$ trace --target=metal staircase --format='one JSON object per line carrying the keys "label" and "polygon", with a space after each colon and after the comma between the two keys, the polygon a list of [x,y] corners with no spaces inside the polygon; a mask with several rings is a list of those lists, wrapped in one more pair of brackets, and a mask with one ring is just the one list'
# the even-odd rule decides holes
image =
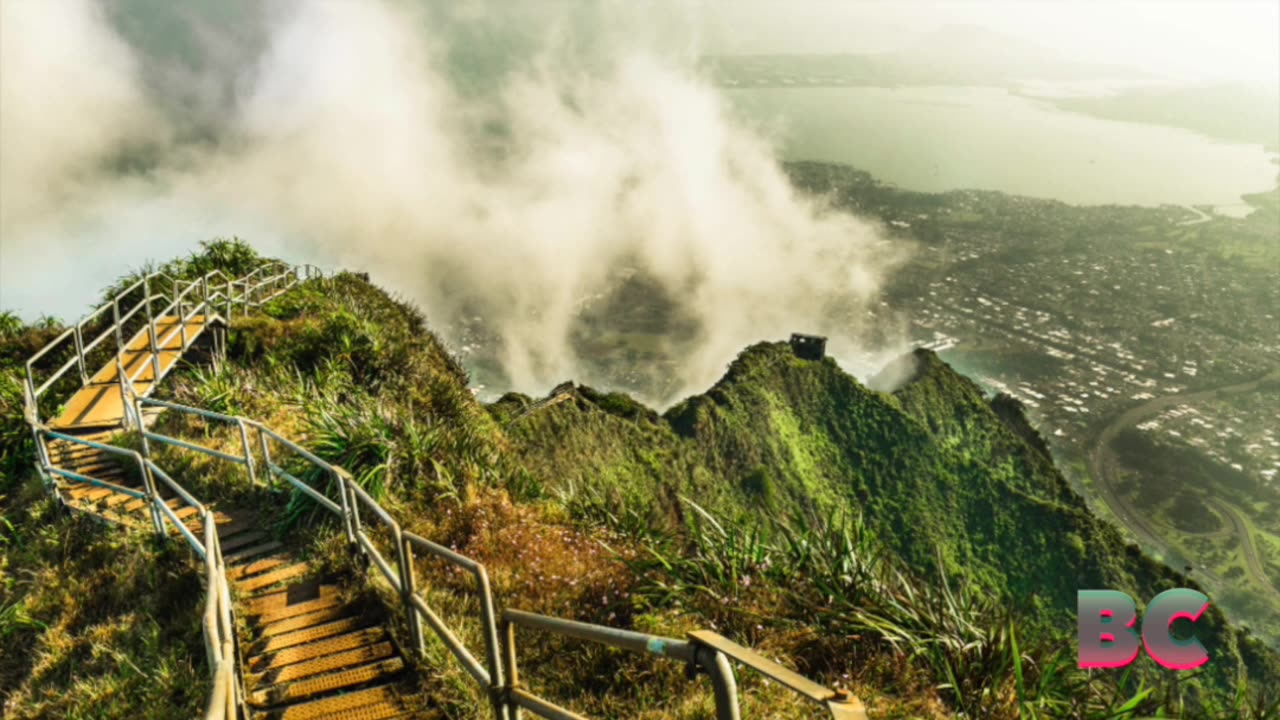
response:
{"label": "metal staircase", "polygon": [[[519,720],[524,710],[542,718],[586,720],[518,682],[516,630],[551,633],[681,662],[712,679],[717,720],[739,719],[733,662],[768,677],[825,708],[838,720],[866,720],[864,705],[847,692],[823,687],[713,632],[697,631],[685,639],[667,638],[507,609],[498,613],[483,565],[405,529],[347,473],[256,421],[152,399],[148,396],[184,355],[211,337],[215,357],[225,344],[225,325],[235,312],[248,313],[301,282],[323,276],[310,267],[294,268],[272,261],[235,280],[216,272],[187,281],[154,272],[134,283],[50,343],[28,361],[23,410],[36,442],[38,468],[50,492],[66,507],[117,523],[152,527],[161,536],[182,538],[203,563],[205,580],[203,631],[214,684],[205,715],[208,720],[385,720],[416,717],[431,704],[418,693],[409,658],[425,653],[423,625],[429,628],[490,699],[495,720]],[[248,484],[299,491],[339,519],[349,546],[374,570],[369,579],[391,592],[394,607],[355,602],[337,585],[327,583],[296,557],[287,539],[273,538],[255,510],[206,506],[152,460],[152,443],[166,444],[242,467]],[[448,563],[474,577],[483,636],[482,662],[418,593],[415,554]],[[186,414],[230,427],[241,443],[236,453],[153,432],[151,419],[165,412]],[[51,394],[70,396],[47,423],[42,419],[41,402]],[[111,444],[122,430],[138,431],[142,452]],[[403,614],[409,637],[399,641],[390,630],[387,613]],[[572,396],[559,387],[539,408]],[[304,481],[303,477],[325,478],[324,488]]]}

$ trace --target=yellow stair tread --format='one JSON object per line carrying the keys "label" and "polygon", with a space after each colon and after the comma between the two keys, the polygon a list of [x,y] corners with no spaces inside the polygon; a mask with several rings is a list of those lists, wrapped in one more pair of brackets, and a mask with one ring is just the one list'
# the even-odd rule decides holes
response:
{"label": "yellow stair tread", "polygon": [[249,680],[256,685],[289,682],[314,675],[389,657],[394,654],[394,649],[390,641],[381,641],[347,650],[317,657],[313,659],[267,670],[257,675],[250,675]]}
{"label": "yellow stair tread", "polygon": [[266,716],[275,720],[314,720],[340,712],[384,703],[395,706],[398,694],[393,686],[387,685],[361,690],[293,705]]}
{"label": "yellow stair tread", "polygon": [[[277,555],[252,560],[246,563],[235,565],[227,569],[227,577],[231,580],[237,580],[243,578],[249,578],[290,563],[292,559],[286,556]],[[224,563],[227,557],[224,550]]]}
{"label": "yellow stair tread", "polygon": [[301,562],[282,567],[258,576],[236,582],[236,586],[241,592],[250,593],[267,588],[278,583],[305,575],[310,569],[309,563]]}
{"label": "yellow stair tread", "polygon": [[252,691],[251,702],[256,705],[274,705],[301,700],[324,693],[328,693],[385,679],[400,672],[405,665],[400,657],[391,657],[367,664],[333,672],[318,675],[281,685],[272,686]]}
{"label": "yellow stair tread", "polygon": [[248,670],[254,673],[260,673],[273,668],[277,668],[352,649],[377,642],[386,638],[386,630],[378,625],[350,633],[333,637],[317,642],[300,645],[273,652],[250,656],[247,661]]}
{"label": "yellow stair tread", "polygon": [[335,636],[366,628],[370,623],[360,616],[349,616],[262,639],[252,647],[252,652],[264,654],[299,645],[308,644]]}
{"label": "yellow stair tread", "polygon": [[307,588],[300,584],[271,593],[267,593],[247,600],[243,604],[246,614],[252,616],[276,612],[295,605],[319,599],[336,597],[339,589],[333,585],[319,585],[314,588]]}
{"label": "yellow stair tread", "polygon": [[256,632],[257,637],[266,638],[322,624],[327,622],[344,618],[352,614],[348,608],[336,606],[321,609],[268,623],[260,623]]}
{"label": "yellow stair tread", "polygon": [[332,607],[336,607],[341,604],[341,600],[334,594],[329,594],[324,596],[287,605],[265,612],[255,614],[245,613],[247,617],[251,618],[257,625],[263,626],[293,617]]}

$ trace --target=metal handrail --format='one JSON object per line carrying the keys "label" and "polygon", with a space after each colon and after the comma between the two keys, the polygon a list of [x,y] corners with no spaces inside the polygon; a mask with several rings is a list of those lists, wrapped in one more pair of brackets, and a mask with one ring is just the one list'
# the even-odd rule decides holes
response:
{"label": "metal handrail", "polygon": [[[273,477],[281,477],[342,519],[351,546],[374,565],[398,597],[409,620],[410,646],[420,655],[426,651],[420,623],[424,621],[491,700],[495,720],[518,720],[522,709],[549,720],[588,720],[530,691],[519,683],[514,628],[518,626],[682,661],[711,678],[718,720],[740,719],[734,661],[778,683],[809,700],[824,706],[835,720],[866,720],[865,706],[847,691],[827,688],[711,631],[695,631],[685,641],[509,609],[497,616],[485,565],[407,530],[341,467],[333,465],[255,420],[139,396],[138,409],[148,405],[216,420],[256,430],[264,460]],[[482,664],[414,587],[414,548],[469,571],[475,576],[484,635],[486,664]],[[288,449],[334,480],[340,503],[291,474],[269,458],[268,439]],[[365,531],[365,520],[376,519],[396,540],[395,568]],[[243,440],[241,456],[183,443],[177,446],[205,452],[237,464],[252,465],[251,444]]]}
{"label": "metal handrail", "polygon": [[[145,397],[160,381],[159,373],[141,394],[132,384],[147,366],[126,374],[119,351],[115,360],[127,422],[136,426],[142,439],[143,454],[52,432],[40,425],[37,402],[40,394],[78,361],[83,367],[84,349],[78,326],[60,335],[55,343],[74,335],[79,354],[37,389],[31,365],[51,349],[53,342],[28,361],[28,382],[24,390],[24,413],[34,430],[41,467],[49,475],[73,477],[123,491],[146,500],[157,532],[165,536],[164,523],[172,523],[205,564],[206,593],[203,629],[214,684],[204,718],[233,720],[244,701],[236,658],[230,591],[212,512],[149,459],[152,440],[244,466],[249,484],[258,485],[249,430],[255,430],[269,487],[280,477],[342,520],[349,544],[375,566],[398,596],[408,621],[413,651],[421,655],[426,651],[420,621],[428,625],[490,699],[496,720],[519,720],[522,709],[551,720],[587,720],[582,716],[537,695],[519,684],[515,636],[516,626],[679,660],[711,677],[718,720],[739,720],[736,680],[731,659],[760,673],[812,701],[824,704],[836,720],[862,720],[867,716],[861,703],[846,692],[826,688],[708,630],[691,633],[686,641],[508,609],[498,618],[484,564],[405,530],[350,474],[255,420]],[[476,580],[487,665],[482,665],[415,588],[414,548],[469,571]],[[216,271],[177,290],[160,317],[175,310],[186,350],[185,322],[202,310],[208,313],[215,300],[225,300],[228,315],[237,301],[245,308],[257,307],[313,273],[310,265],[248,284],[267,264],[241,279],[225,283],[226,293],[208,293],[208,281]],[[64,439],[137,459],[144,482],[144,492],[123,488],[51,466],[42,438]],[[150,431],[141,420],[146,405],[232,424],[239,430],[241,455],[210,448]],[[271,443],[294,454],[331,479],[337,502],[272,461]],[[202,543],[156,493],[155,476],[200,515],[205,531]],[[365,532],[364,520],[375,519],[389,530],[395,542],[396,568]],[[199,283],[203,298],[186,313],[181,302]],[[154,355],[156,324],[148,303],[160,296],[147,295],[148,333]],[[120,345],[119,295],[113,300],[114,330]],[[130,291],[163,273],[154,273],[130,287]],[[252,299],[264,285],[269,293],[262,299]],[[272,284],[285,279],[282,289]],[[137,314],[137,305],[125,317]]]}
{"label": "metal handrail", "polygon": [[[179,320],[176,329],[183,336],[182,349],[188,346],[186,331],[188,322],[203,310],[207,314],[215,308],[207,297],[198,302],[191,302],[190,312],[183,312],[183,300],[198,289],[206,290],[211,281],[224,281],[228,290],[225,307],[229,319],[237,303],[246,310],[259,306],[306,278],[312,277],[314,268],[307,266],[296,268],[280,261],[265,261],[243,278],[234,281],[217,269],[197,278],[183,282],[161,271],[152,272],[131,284],[57,336],[32,356],[26,363],[26,379],[38,421],[40,397],[73,368],[79,367],[82,387],[88,384],[85,357],[110,337],[116,337],[118,355],[126,349],[122,334],[123,326],[144,309],[148,315],[147,332],[155,333],[155,322],[151,315],[151,304],[158,300],[168,299],[169,303],[158,314],[164,316],[178,310]],[[56,349],[65,345],[68,339],[74,340],[74,355],[40,383],[36,383],[35,363]],[[248,280],[268,271],[277,273],[270,278],[288,280],[265,296],[255,292],[259,287],[249,288]],[[83,331],[87,324],[105,314],[109,309],[112,313],[112,322],[87,344],[83,340]],[[150,291],[152,280],[169,280],[174,288],[171,296]],[[122,312],[121,302],[141,287],[145,296]],[[237,296],[234,289],[238,282],[243,289]]]}
{"label": "metal handrail", "polygon": [[[204,717],[208,720],[235,720],[245,702],[236,664],[235,640],[230,588],[218,539],[214,514],[151,459],[148,440],[175,440],[147,432],[138,400],[158,384],[163,375],[158,350],[180,333],[182,351],[188,348],[187,325],[198,314],[215,315],[208,290],[210,280],[224,279],[230,291],[233,282],[217,269],[191,281],[180,281],[162,272],[151,273],[139,279],[50,341],[27,360],[23,397],[23,412],[35,442],[38,466],[50,492],[62,499],[57,477],[101,487],[145,502],[156,533],[167,538],[166,523],[172,524],[205,565],[206,594],[203,630],[214,684]],[[116,340],[115,381],[119,386],[125,414],[122,424],[135,427],[142,435],[143,453],[52,431],[40,421],[39,398],[74,367],[78,367],[82,388],[90,382],[85,357],[113,335]],[[143,489],[130,488],[53,466],[45,442],[59,440],[130,459],[137,465]],[[274,276],[265,293],[240,282],[247,289],[237,299],[232,291],[226,294],[228,317],[237,301],[246,309],[259,306],[316,273],[313,267],[293,268],[276,260],[262,264],[249,277],[280,266],[286,270]],[[123,360],[126,351],[145,332],[150,350],[154,377],[141,394],[133,383],[145,372],[148,362],[127,373]],[[203,543],[180,519],[177,510],[159,497],[156,477],[183,503],[195,510],[204,527]],[[35,380],[35,364],[70,339],[74,339],[74,354],[38,386]],[[111,310],[112,322],[87,344],[83,341],[85,326]],[[169,300],[158,316],[177,316],[175,327],[159,339],[154,303]],[[146,326],[124,342],[123,327],[145,311]],[[173,294],[151,293],[151,280],[168,279],[173,285]],[[144,297],[121,313],[121,301],[142,287]],[[244,422],[240,426],[249,474],[253,478],[252,460],[249,455]],[[182,303],[198,289],[203,298]]]}

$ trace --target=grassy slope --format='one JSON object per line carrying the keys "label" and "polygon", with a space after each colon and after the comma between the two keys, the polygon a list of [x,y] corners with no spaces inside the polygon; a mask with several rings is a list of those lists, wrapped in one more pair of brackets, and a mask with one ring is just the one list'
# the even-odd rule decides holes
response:
{"label": "grassy slope", "polygon": [[[920,366],[913,380],[891,396],[867,389],[828,360],[816,363],[797,359],[785,344],[761,344],[745,350],[712,390],[677,405],[660,418],[614,400],[594,403],[587,392],[575,403],[562,403],[517,421],[507,430],[524,462],[541,478],[556,478],[552,487],[616,516],[640,500],[650,519],[665,518],[676,528],[690,498],[732,524],[768,524],[771,517],[824,517],[851,507],[860,512],[870,533],[917,574],[938,582],[941,574],[972,582],[1012,604],[1026,606],[1025,625],[1064,635],[1071,627],[1077,588],[1114,587],[1146,600],[1165,588],[1192,585],[1187,579],[1145,557],[1091,514],[1044,454],[1020,411],[1006,400],[987,401],[973,384],[927,352],[917,354]],[[1221,614],[1213,609],[1197,630],[1215,660],[1206,675],[1208,686],[1231,687],[1244,677],[1236,674],[1248,666],[1250,686],[1267,687],[1280,678],[1273,655],[1226,626]],[[501,416],[511,412],[500,403],[494,411]]]}
{"label": "grassy slope", "polygon": [[[710,625],[826,680],[851,684],[883,718],[968,713],[1011,718],[1021,709],[1053,710],[1050,714],[1103,718],[1137,690],[1129,684],[1071,674],[1072,644],[1036,639],[1045,624],[1060,626],[1078,583],[1146,590],[1183,581],[1144,558],[1091,517],[1036,448],[1033,433],[1014,407],[988,402],[966,381],[928,355],[916,381],[895,396],[871,392],[833,364],[797,360],[784,345],[761,344],[744,352],[717,386],[660,416],[623,396],[580,389],[571,400],[505,425],[525,400],[513,395],[484,412],[466,388],[466,376],[416,311],[354,275],[307,284],[273,303],[263,316],[233,322],[228,361],[221,369],[189,368],[175,374],[162,393],[183,402],[263,419],[352,471],[414,529],[488,563],[500,604],[672,634]],[[528,643],[522,648],[531,683],[591,715],[700,718],[711,708],[705,684],[682,679],[680,668],[651,659],[575,650],[560,656]],[[154,572],[134,585],[140,619],[120,624],[115,646],[140,667],[163,666],[165,655],[143,641],[152,625],[198,642],[195,610],[188,617],[165,603],[186,580],[161,557],[150,565],[145,542],[130,557]],[[99,668],[54,679],[15,664],[4,687],[66,689],[108,678],[133,708],[162,701],[128,682],[128,672]],[[450,717],[478,716],[485,706],[437,646],[427,660],[432,690]],[[465,579],[446,574],[421,577],[432,604],[478,648]],[[0,600],[22,606],[5,627],[31,634],[59,622],[53,608],[10,580]],[[1270,658],[1230,633],[1214,631],[1214,686],[1230,685],[1242,650],[1256,669]],[[29,493],[5,505],[5,516],[28,539],[61,528]],[[792,698],[744,675],[747,706],[755,717],[798,717]],[[59,544],[51,537],[39,553],[3,547],[8,578],[51,572]],[[1175,707],[1185,688],[1164,688],[1140,708]],[[76,578],[102,572],[92,555],[70,570]],[[306,522],[305,507],[285,498],[280,512]],[[167,418],[173,432],[204,432]],[[97,534],[85,539],[95,547],[113,540]],[[214,432],[206,442],[235,442]]]}

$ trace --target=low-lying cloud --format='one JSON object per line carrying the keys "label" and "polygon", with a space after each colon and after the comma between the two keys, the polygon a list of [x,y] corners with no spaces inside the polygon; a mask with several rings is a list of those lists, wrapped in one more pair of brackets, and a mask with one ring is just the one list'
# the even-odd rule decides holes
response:
{"label": "low-lying cloud", "polygon": [[235,57],[236,37],[187,17],[223,61],[174,73],[120,35],[118,19],[87,0],[1,4],[0,267],[4,303],[74,315],[46,286],[69,257],[92,288],[145,257],[163,258],[185,251],[199,238],[238,233],[265,250],[330,266],[370,270],[375,280],[421,303],[436,327],[454,328],[462,318],[481,317],[511,388],[537,392],[584,371],[571,339],[583,300],[608,294],[622,268],[645,275],[665,291],[697,329],[678,363],[678,392],[702,390],[744,344],[798,330],[831,333],[836,350],[866,346],[863,314],[899,257],[872,224],[794,192],[766,141],[733,119],[723,97],[695,74],[662,32],[619,34],[620,18],[637,12],[605,3],[561,18],[549,10],[495,72],[476,71],[458,37],[473,42],[502,17],[483,3],[465,4],[445,20],[421,6],[387,0],[323,0],[271,4],[251,13],[254,31]]}

